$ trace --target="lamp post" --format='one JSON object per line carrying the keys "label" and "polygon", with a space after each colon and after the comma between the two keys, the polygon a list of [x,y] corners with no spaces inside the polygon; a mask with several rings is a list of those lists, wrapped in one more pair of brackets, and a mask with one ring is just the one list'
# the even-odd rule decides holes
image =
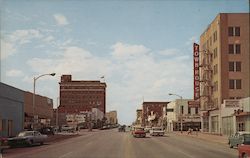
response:
{"label": "lamp post", "polygon": [[[180,120],[181,126],[181,134],[183,130],[183,120],[182,116],[183,114],[180,108],[180,116],[181,122]],[[175,94],[169,93],[169,95],[173,95],[179,97],[180,99],[181,105],[182,103],[182,98],[183,100],[182,96]],[[178,106],[181,107],[181,106],[182,105]]]}
{"label": "lamp post", "polygon": [[33,108],[32,106],[33,112],[33,121],[32,124],[33,122],[32,127],[34,130],[35,118],[35,95],[36,81],[37,80],[42,77],[45,76],[49,75],[50,76],[55,76],[56,73],[53,73],[49,74],[43,74],[37,77],[34,77],[33,80]]}

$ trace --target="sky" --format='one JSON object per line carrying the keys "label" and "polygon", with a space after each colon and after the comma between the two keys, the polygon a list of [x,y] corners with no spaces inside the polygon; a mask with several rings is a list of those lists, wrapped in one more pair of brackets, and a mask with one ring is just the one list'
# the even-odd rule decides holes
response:
{"label": "sky", "polygon": [[56,99],[59,95],[59,85],[61,74],[71,74],[73,80],[98,80],[105,81],[100,77],[104,75],[107,86],[106,93],[106,111],[117,110],[119,124],[130,124],[136,119],[136,109],[142,108],[143,101],[173,101],[179,97],[167,95],[171,93],[177,94],[187,99],[193,99],[193,65],[192,46],[194,42],[199,43],[199,38],[218,13],[244,13],[249,12],[249,0],[243,0],[129,0],[47,0],[0,0],[0,26],[1,40],[0,81],[17,88],[27,91],[33,92],[33,78],[43,74],[56,73],[55,77],[45,76],[36,81],[36,93],[53,99],[56,107]]}

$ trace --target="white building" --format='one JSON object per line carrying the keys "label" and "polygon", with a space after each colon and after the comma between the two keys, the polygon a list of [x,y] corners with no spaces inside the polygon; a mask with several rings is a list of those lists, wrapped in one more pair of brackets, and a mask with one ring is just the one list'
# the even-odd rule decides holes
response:
{"label": "white building", "polygon": [[196,128],[200,129],[201,127],[201,122],[200,113],[198,108],[192,108],[188,107],[188,101],[193,101],[190,99],[176,99],[176,100],[169,103],[168,103],[167,107],[168,108],[164,107],[163,112],[164,119],[167,123],[166,131],[181,131],[181,125],[183,131],[187,131],[189,128],[196,129]]}

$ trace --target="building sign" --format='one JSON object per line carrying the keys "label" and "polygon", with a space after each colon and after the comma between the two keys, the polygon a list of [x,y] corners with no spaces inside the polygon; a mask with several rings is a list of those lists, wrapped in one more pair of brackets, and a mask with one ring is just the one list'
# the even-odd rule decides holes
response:
{"label": "building sign", "polygon": [[199,101],[188,101],[188,107],[190,108],[194,108],[199,107],[199,103],[200,105]]}
{"label": "building sign", "polygon": [[224,103],[225,103],[225,107],[231,108],[232,107],[240,107],[239,100],[225,100]]}
{"label": "building sign", "polygon": [[194,42],[193,49],[193,62],[194,66],[193,64],[194,70],[194,100],[198,100],[200,97],[200,82],[199,67],[199,45],[195,43]]}

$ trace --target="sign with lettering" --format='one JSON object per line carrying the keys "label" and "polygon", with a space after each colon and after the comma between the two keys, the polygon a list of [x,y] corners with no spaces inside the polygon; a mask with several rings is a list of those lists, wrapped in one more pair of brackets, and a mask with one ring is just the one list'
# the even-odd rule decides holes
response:
{"label": "sign with lettering", "polygon": [[199,45],[195,43],[194,42],[193,49],[193,59],[194,75],[194,100],[198,100],[200,97],[200,81],[199,66]]}

